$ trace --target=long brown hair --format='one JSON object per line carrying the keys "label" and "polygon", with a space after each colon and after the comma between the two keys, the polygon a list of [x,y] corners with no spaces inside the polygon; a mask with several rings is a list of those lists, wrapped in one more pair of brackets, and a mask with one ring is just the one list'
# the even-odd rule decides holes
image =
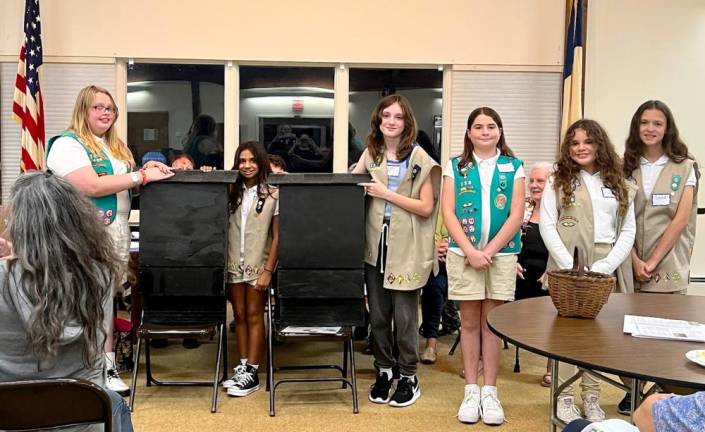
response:
{"label": "long brown hair", "polygon": [[588,119],[582,119],[573,123],[567,130],[561,145],[559,158],[556,164],[556,169],[554,175],[554,188],[563,192],[562,206],[568,206],[573,192],[573,182],[579,179],[581,166],[570,157],[570,149],[577,129],[582,129],[593,142],[595,147],[595,165],[600,174],[603,184],[613,192],[619,204],[619,216],[623,217],[626,213],[629,201],[627,184],[622,173],[622,164],[606,132],[598,122]]}
{"label": "long brown hair", "polygon": [[623,171],[626,178],[631,177],[634,170],[640,166],[640,158],[644,153],[645,146],[640,137],[640,124],[642,115],[646,110],[653,109],[660,111],[666,117],[666,128],[662,142],[662,148],[669,159],[678,164],[687,158],[694,159],[689,153],[686,145],[680,138],[678,129],[671,111],[666,104],[658,100],[650,100],[641,104],[633,115],[630,125],[629,135],[625,142],[624,161]]}
{"label": "long brown hair", "polygon": [[[271,191],[266,179],[271,172],[266,150],[263,145],[256,141],[248,141],[243,143],[237,148],[232,169],[236,171],[239,167],[240,156],[243,151],[248,150],[253,154],[258,170],[256,182],[257,188],[257,194],[259,198],[265,198],[271,195]],[[243,176],[238,176],[236,182],[230,187],[229,196],[229,207],[230,213],[234,214],[242,202],[244,178]]]}
{"label": "long brown hair", "polygon": [[474,154],[474,145],[468,135],[468,133],[477,117],[482,114],[490,117],[496,124],[500,130],[500,135],[497,147],[502,155],[514,157],[513,153],[506,143],[502,121],[500,116],[494,109],[487,107],[479,107],[472,111],[469,116],[467,122],[467,127],[464,133],[464,145],[463,152],[459,164],[459,168],[463,168],[470,162],[475,163]]}
{"label": "long brown hair", "polygon": [[415,139],[417,135],[417,124],[410,103],[404,96],[396,94],[392,94],[381,99],[373,111],[370,118],[371,131],[367,138],[367,149],[374,162],[378,164],[382,162],[385,146],[384,137],[380,129],[382,111],[395,103],[399,104],[403,114],[404,127],[397,150],[397,160],[404,160],[411,153]]}
{"label": "long brown hair", "polygon": [[68,129],[74,132],[86,146],[96,157],[102,153],[100,147],[96,141],[88,123],[89,113],[92,108],[94,101],[96,95],[100,93],[107,95],[110,99],[114,109],[114,117],[113,122],[106,132],[104,138],[105,144],[113,157],[123,162],[131,169],[135,167],[135,162],[132,154],[126,144],[119,138],[115,129],[115,124],[119,116],[119,111],[112,95],[104,88],[93,85],[89,85],[81,89],[77,97]]}

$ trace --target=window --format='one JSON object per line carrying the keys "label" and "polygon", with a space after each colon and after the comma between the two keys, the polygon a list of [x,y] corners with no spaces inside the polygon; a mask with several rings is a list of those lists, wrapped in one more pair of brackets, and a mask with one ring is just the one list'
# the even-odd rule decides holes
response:
{"label": "window", "polygon": [[440,147],[442,103],[442,91],[443,73],[435,69],[369,69],[351,68],[349,75],[350,90],[349,105],[349,144],[348,165],[357,162],[364,147],[370,130],[370,116],[377,103],[382,97],[395,93],[405,96],[409,100],[416,120],[419,133],[417,140],[424,150],[437,160],[441,157]]}
{"label": "window", "polygon": [[276,67],[240,66],[240,143],[253,140],[262,143],[270,155],[277,155],[284,160],[288,172],[332,172],[333,156],[334,78],[333,68],[311,67]]}
{"label": "window", "polygon": [[165,161],[169,165],[174,157],[182,153],[188,153],[194,160],[195,169],[206,164],[220,169],[224,168],[223,153],[224,70],[223,65],[167,64],[153,64],[141,63],[129,65],[127,73],[127,116],[128,132],[127,141],[137,164],[141,165],[151,159]]}

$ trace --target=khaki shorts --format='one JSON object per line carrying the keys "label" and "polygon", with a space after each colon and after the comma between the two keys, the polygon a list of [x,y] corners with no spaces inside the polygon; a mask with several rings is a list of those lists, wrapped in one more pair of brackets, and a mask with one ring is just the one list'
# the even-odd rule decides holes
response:
{"label": "khaki shorts", "polygon": [[510,255],[494,256],[490,267],[481,271],[476,270],[469,265],[465,265],[465,257],[457,255],[451,251],[447,254],[448,296],[449,300],[471,301],[489,299],[503,301],[514,301],[516,285],[516,271],[517,255]]}

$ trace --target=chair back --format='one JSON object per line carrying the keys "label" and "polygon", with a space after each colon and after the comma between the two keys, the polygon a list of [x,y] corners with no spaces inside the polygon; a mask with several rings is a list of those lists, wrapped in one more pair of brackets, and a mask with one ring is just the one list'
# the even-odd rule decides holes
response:
{"label": "chair back", "polygon": [[11,431],[33,429],[44,429],[68,426],[74,426],[103,423],[105,432],[112,432],[112,414],[110,397],[101,387],[89,381],[78,379],[46,379],[41,380],[0,383],[0,430],[6,430]]}

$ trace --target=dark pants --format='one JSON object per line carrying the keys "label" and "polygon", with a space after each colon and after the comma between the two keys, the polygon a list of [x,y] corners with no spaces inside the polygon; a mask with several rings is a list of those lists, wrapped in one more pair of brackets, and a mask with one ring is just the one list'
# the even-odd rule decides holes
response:
{"label": "dark pants", "polygon": [[[402,291],[383,288],[383,275],[380,271],[380,267],[365,264],[365,277],[370,313],[370,321],[372,334],[374,362],[376,369],[391,368],[398,363],[401,375],[415,375],[417,369],[418,355],[417,351],[418,343],[418,306],[419,290]],[[393,353],[393,348],[396,341],[399,351],[398,362]]]}
{"label": "dark pants", "polygon": [[563,432],[580,432],[586,427],[592,423],[591,421],[584,419],[576,419],[568,424],[563,430]]}
{"label": "dark pants", "polygon": [[426,338],[438,338],[438,332],[444,305],[447,298],[448,283],[445,263],[440,263],[440,268],[437,276],[431,274],[426,284],[422,289],[421,301],[422,307],[422,323],[420,329],[420,334]]}

